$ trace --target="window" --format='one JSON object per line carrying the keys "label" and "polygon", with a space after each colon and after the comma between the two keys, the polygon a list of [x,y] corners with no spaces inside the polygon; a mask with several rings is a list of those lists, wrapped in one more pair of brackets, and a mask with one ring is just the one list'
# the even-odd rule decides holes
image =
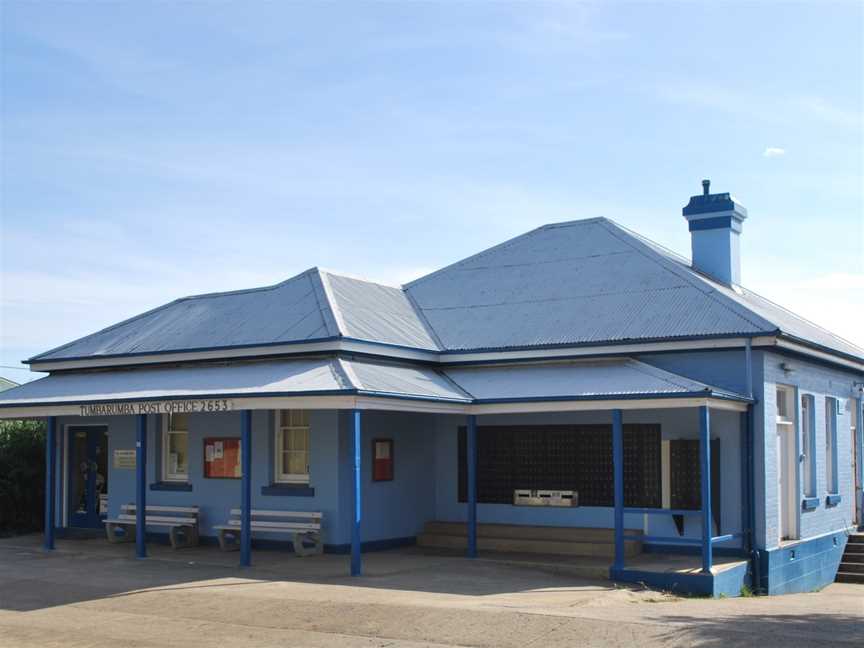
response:
{"label": "window", "polygon": [[801,396],[802,428],[801,450],[802,454],[802,478],[805,497],[816,497],[815,436],[815,399],[811,394]]}
{"label": "window", "polygon": [[189,477],[188,470],[188,415],[181,413],[174,413],[163,416],[164,426],[162,453],[162,473],[164,481],[188,481]]}
{"label": "window", "polygon": [[794,424],[794,391],[792,387],[778,385],[776,389],[776,422],[779,424]]}
{"label": "window", "polygon": [[825,402],[825,424],[826,472],[826,488],[830,494],[837,494],[839,490],[837,470],[837,440],[836,436],[837,430],[838,400],[831,397],[826,397]]}
{"label": "window", "polygon": [[274,474],[276,483],[309,483],[310,446],[310,430],[307,410],[281,410],[276,413],[275,448],[275,467]]}

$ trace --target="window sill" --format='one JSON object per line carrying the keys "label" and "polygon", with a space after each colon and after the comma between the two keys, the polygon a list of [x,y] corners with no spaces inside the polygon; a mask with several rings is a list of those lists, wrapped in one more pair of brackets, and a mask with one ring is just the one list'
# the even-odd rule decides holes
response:
{"label": "window sill", "polygon": [[828,494],[826,498],[826,506],[836,506],[841,502],[842,498],[840,494]]}
{"label": "window sill", "polygon": [[807,497],[802,500],[802,509],[805,511],[815,510],[819,504],[819,497]]}
{"label": "window sill", "polygon": [[315,489],[307,484],[299,484],[278,483],[265,486],[263,486],[260,493],[265,496],[309,497],[315,497]]}
{"label": "window sill", "polygon": [[193,488],[192,484],[187,482],[167,482],[163,481],[150,484],[150,491],[182,491],[191,492]]}

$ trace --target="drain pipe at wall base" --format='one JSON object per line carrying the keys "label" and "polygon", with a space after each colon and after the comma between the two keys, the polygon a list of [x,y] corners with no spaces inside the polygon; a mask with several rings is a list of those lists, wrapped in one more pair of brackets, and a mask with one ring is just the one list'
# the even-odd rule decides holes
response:
{"label": "drain pipe at wall base", "polygon": [[[746,469],[748,473],[746,495],[748,506],[748,528],[745,532],[748,544],[749,555],[751,566],[751,584],[754,593],[759,593],[761,589],[761,571],[760,556],[756,545],[755,534],[756,512],[755,500],[756,486],[756,478],[754,448],[755,443],[754,416],[754,402],[747,406],[745,439],[746,447]],[[754,399],[753,377],[752,339],[748,337],[745,341],[745,367],[746,391],[749,398]]]}

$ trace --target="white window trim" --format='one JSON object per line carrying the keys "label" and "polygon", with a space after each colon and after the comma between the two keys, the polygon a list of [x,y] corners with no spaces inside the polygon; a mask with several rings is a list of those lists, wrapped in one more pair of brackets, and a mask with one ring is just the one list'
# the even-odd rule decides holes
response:
{"label": "white window trim", "polygon": [[[825,396],[825,446],[826,454],[825,459],[826,491],[828,495],[835,495],[839,494],[839,476],[837,473],[839,466],[835,460],[838,456],[838,445],[837,434],[839,426],[839,401],[836,397]],[[837,486],[835,489],[835,482]]]}
{"label": "white window trim", "polygon": [[[276,410],[274,413],[274,455],[273,459],[274,477],[274,483],[285,484],[308,484],[310,481],[311,447],[311,426],[281,426],[281,419],[282,411],[288,410]],[[307,472],[303,474],[282,473],[283,437],[282,432],[286,430],[304,430],[307,435]]]}
{"label": "white window trim", "polygon": [[818,496],[817,470],[815,453],[816,443],[816,398],[813,394],[803,393],[800,396],[801,428],[801,469],[802,493],[804,498],[814,498]]}
{"label": "white window trim", "polygon": [[[189,446],[189,431],[173,431],[169,430],[171,414],[166,414],[162,416],[162,438],[161,467],[162,481],[169,482],[176,482],[189,483],[189,473],[171,473],[168,466],[169,446],[169,434],[186,434],[187,438],[187,454]],[[188,456],[187,458],[187,468],[188,466]]]}
{"label": "white window trim", "polygon": [[[783,397],[786,402],[786,408],[788,413],[791,418],[787,418],[781,417],[778,411],[776,415],[776,423],[780,425],[794,425],[795,421],[794,418],[796,409],[796,405],[794,397],[794,388],[790,386],[781,384],[776,384],[776,391],[778,397],[780,392],[783,392]],[[775,403],[775,409],[779,410],[779,408]]]}

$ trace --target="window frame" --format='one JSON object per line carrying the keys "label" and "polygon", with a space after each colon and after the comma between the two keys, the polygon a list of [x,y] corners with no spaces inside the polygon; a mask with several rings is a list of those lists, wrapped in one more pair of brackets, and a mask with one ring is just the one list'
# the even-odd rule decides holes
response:
{"label": "window frame", "polygon": [[816,403],[815,396],[811,394],[800,394],[801,418],[801,437],[802,471],[801,475],[803,494],[805,498],[817,498],[818,488],[816,474],[816,416],[815,407]]}
{"label": "window frame", "polygon": [[[181,483],[189,483],[189,422],[188,415],[182,414],[186,417],[186,430],[178,430],[172,429],[171,424],[172,418],[176,415],[173,413],[169,413],[162,416],[161,474],[162,482]],[[186,437],[186,465],[187,469],[186,473],[172,472],[169,469],[168,458],[170,454],[170,436],[184,434]]]}
{"label": "window frame", "polygon": [[[284,409],[274,411],[274,428],[273,433],[274,439],[273,450],[273,483],[279,484],[309,485],[311,475],[311,425],[309,419],[309,410],[296,410]],[[284,437],[282,433],[289,430],[294,431],[303,430],[306,435],[306,473],[289,473],[283,472]],[[294,413],[303,413],[305,420],[305,424],[294,424],[290,419]],[[282,413],[289,413],[289,425],[282,425]],[[295,450],[288,450],[288,452],[302,452]]]}
{"label": "window frame", "polygon": [[[794,399],[795,390],[793,386],[782,384],[776,384],[775,389],[776,400],[775,407],[775,420],[778,425],[795,425],[795,397]],[[788,417],[781,416],[780,411],[781,393]]]}
{"label": "window frame", "polygon": [[839,495],[838,454],[838,447],[837,438],[840,400],[835,397],[825,396],[825,443],[826,455],[825,460],[826,490],[829,495]]}

